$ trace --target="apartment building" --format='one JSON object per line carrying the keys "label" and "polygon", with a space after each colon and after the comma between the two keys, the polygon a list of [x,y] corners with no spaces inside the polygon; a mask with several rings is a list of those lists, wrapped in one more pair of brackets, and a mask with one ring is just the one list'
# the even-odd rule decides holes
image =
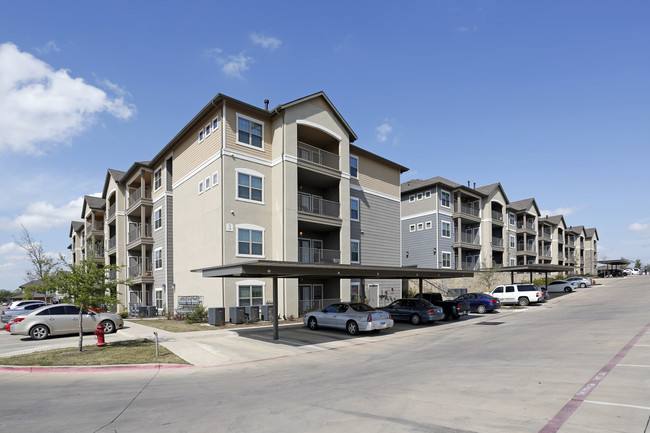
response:
{"label": "apartment building", "polygon": [[[540,263],[560,265],[565,266],[565,241],[566,225],[563,215],[547,216],[538,218],[539,230],[539,248],[543,253]],[[550,247],[550,262],[548,251]],[[549,239],[549,230],[550,232],[550,242]]]}
{"label": "apartment building", "polygon": [[[198,303],[208,307],[227,307],[269,304],[271,279],[203,279],[196,269],[259,259],[293,262],[358,264],[400,266],[400,176],[407,168],[351,144],[357,136],[326,95],[320,92],[270,109],[257,107],[221,94],[214,98],[166,145],[151,160],[133,163],[127,171],[108,169],[102,194],[104,214],[105,263],[123,265],[119,278],[130,282],[119,290],[125,304],[133,315],[144,306],[155,306],[158,311],[186,311]],[[401,282],[299,279],[280,282],[278,313],[284,316],[296,315],[333,300],[348,300],[369,288],[400,287]]]}
{"label": "apartment building", "polygon": [[596,228],[585,228],[585,246],[584,255],[585,261],[584,272],[587,274],[597,274],[598,251],[597,246],[599,239],[598,234]]}

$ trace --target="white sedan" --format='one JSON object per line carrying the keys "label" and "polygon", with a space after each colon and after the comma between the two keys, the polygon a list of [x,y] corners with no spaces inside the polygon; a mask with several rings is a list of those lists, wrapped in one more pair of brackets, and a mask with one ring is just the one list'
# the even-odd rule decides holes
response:
{"label": "white sedan", "polygon": [[556,280],[552,281],[546,285],[547,292],[564,292],[568,293],[576,290],[578,286],[576,282],[571,282],[564,280]]}
{"label": "white sedan", "polygon": [[588,278],[584,277],[571,277],[566,279],[567,282],[574,282],[578,284],[578,287],[583,288],[592,286],[592,280]]}
{"label": "white sedan", "polygon": [[304,324],[314,331],[319,327],[328,327],[344,329],[351,335],[356,335],[360,332],[369,331],[373,331],[377,332],[382,329],[386,329],[392,327],[394,323],[389,313],[377,310],[364,303],[345,302],[332,304],[320,311],[308,312],[304,318]]}

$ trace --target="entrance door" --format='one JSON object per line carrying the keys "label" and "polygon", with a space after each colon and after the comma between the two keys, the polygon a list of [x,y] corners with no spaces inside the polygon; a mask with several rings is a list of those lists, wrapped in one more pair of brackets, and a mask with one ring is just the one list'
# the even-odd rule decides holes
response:
{"label": "entrance door", "polygon": [[298,251],[299,258],[299,262],[306,263],[311,263],[311,241],[308,239],[299,239],[299,253]]}
{"label": "entrance door", "polygon": [[323,250],[323,240],[313,239],[311,241],[313,253],[312,258],[313,256],[313,262],[316,263],[324,263]]}

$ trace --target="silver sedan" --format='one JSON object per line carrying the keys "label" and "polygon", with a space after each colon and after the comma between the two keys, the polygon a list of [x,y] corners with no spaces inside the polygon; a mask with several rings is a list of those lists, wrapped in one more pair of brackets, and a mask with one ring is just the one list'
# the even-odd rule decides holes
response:
{"label": "silver sedan", "polygon": [[[33,339],[38,340],[42,340],[48,337],[48,335],[56,335],[73,334],[79,332],[79,307],[71,304],[59,304],[57,305],[49,305],[35,310],[27,314],[21,316],[15,317],[10,329],[11,335],[28,335]],[[105,333],[112,333],[123,326],[123,321],[122,317],[116,314],[108,313],[98,313],[84,310],[82,316],[82,321],[83,333],[92,332],[96,329],[98,324],[102,324]]]}
{"label": "silver sedan", "polygon": [[392,327],[394,323],[389,313],[377,310],[364,303],[351,303],[347,302],[332,304],[320,311],[308,312],[304,318],[304,324],[314,331],[319,327],[328,327],[344,329],[351,335],[356,335],[360,332],[369,331],[373,331],[377,332],[382,329],[386,329]]}

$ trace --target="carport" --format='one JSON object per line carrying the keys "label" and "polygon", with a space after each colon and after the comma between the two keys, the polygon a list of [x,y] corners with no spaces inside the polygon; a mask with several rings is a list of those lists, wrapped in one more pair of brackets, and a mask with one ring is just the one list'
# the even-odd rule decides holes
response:
{"label": "carport", "polygon": [[632,262],[633,261],[622,258],[621,259],[605,260],[598,261],[597,263],[606,265],[605,274],[605,275],[612,270],[616,270],[619,269],[619,266],[624,266],[626,267],[632,263]]}
{"label": "carport", "polygon": [[[438,269],[355,265],[333,264],[321,264],[260,260],[192,270],[192,272],[201,272],[204,278],[273,278],[273,306],[279,306],[278,291],[278,278],[290,279],[307,277],[312,278],[332,278],[345,279],[359,278],[364,279],[368,278],[379,279],[418,279],[421,291],[423,279],[434,279],[468,277],[473,277],[475,271],[468,271],[445,269]],[[274,332],[273,340],[279,340],[279,331],[278,320],[273,320]]]}
{"label": "carport", "polygon": [[570,272],[574,271],[574,267],[561,265],[539,264],[530,264],[528,265],[503,267],[496,272],[509,272],[511,275],[511,284],[514,284],[514,273],[528,273],[531,284],[533,280],[533,273],[540,273],[544,274],[546,283],[548,286],[548,274],[556,272]]}

